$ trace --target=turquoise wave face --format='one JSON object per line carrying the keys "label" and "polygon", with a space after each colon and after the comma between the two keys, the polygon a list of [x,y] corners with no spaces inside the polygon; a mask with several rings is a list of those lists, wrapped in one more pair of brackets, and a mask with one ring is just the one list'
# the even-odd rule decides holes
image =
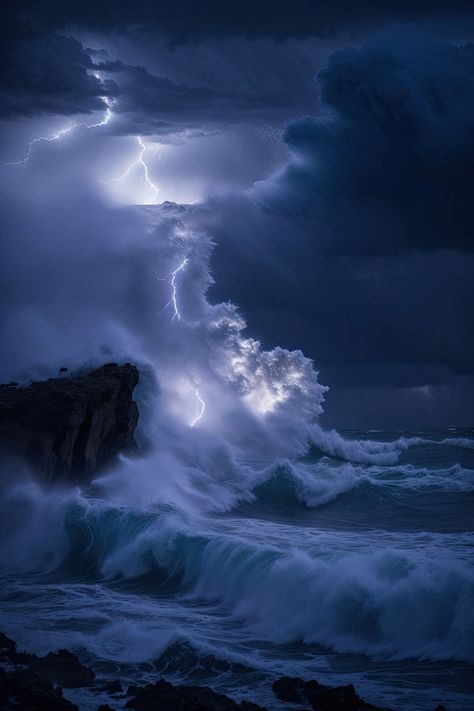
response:
{"label": "turquoise wave face", "polygon": [[[432,670],[454,709],[464,709],[469,685],[467,670],[474,660],[474,574],[472,564],[474,486],[472,438],[406,432],[382,441],[383,455],[398,450],[396,463],[359,462],[361,451],[376,456],[382,453],[372,432],[372,445],[346,436],[332,457],[319,446],[299,461],[237,462],[223,480],[202,470],[183,480],[177,497],[167,481],[166,497],[159,488],[159,470],[155,497],[142,506],[123,503],[123,498],[96,488],[87,493],[44,491],[29,481],[7,488],[0,501],[0,602],[6,629],[33,651],[43,652],[59,646],[78,649],[92,664],[129,679],[153,677],[157,670],[175,679],[199,678],[230,694],[251,681],[261,702],[271,706],[265,691],[275,674],[298,674],[330,680],[335,668],[342,664],[342,680],[352,681],[374,701],[411,708],[436,700],[432,692]],[[401,689],[399,679],[417,669],[416,692]],[[219,506],[221,486],[227,493],[226,506]],[[202,502],[206,505],[189,507],[187,497]],[[353,450],[357,461],[344,459]]]}

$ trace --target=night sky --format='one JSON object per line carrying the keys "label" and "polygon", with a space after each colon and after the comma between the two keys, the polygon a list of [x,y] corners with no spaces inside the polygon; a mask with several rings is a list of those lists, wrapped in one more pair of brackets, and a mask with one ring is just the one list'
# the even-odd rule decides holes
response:
{"label": "night sky", "polygon": [[[67,271],[62,260],[64,234],[81,241],[80,232],[96,233],[108,220],[106,207],[121,221],[120,205],[149,203],[167,201],[192,205],[194,223],[211,236],[215,246],[211,261],[213,280],[208,299],[234,301],[247,319],[249,332],[267,347],[301,348],[316,364],[321,382],[330,386],[323,423],[340,427],[426,427],[472,425],[474,413],[473,303],[474,43],[474,15],[469,2],[348,2],[190,2],[77,2],[45,0],[38,2],[7,2],[3,10],[0,82],[0,194],[3,218],[1,340],[40,358],[50,323],[67,321]],[[148,186],[138,172],[117,180],[137,157],[137,135],[147,144]],[[104,263],[97,257],[98,276],[81,273],[82,296],[87,301],[102,282]],[[37,302],[44,304],[44,328],[34,330],[24,314]],[[72,124],[83,124],[59,139],[33,143],[26,165],[9,166],[28,157],[28,142],[39,136],[50,138]],[[19,351],[8,347],[2,376],[9,376]],[[65,284],[63,292],[53,288],[52,282]],[[74,245],[67,254],[77,264]],[[110,108],[114,119],[104,122]]]}

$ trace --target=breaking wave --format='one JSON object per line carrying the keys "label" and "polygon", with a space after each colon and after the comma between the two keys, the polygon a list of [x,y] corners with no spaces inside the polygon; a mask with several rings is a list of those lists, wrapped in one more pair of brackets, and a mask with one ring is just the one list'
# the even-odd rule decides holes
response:
{"label": "breaking wave", "polygon": [[365,464],[381,464],[388,465],[396,463],[400,457],[401,453],[414,446],[429,445],[445,445],[470,449],[474,449],[474,440],[464,437],[436,439],[418,436],[412,437],[401,437],[393,441],[376,441],[368,439],[358,440],[359,439],[350,440],[343,437],[335,430],[326,431],[317,425],[311,428],[309,441],[316,448],[327,455],[353,462]]}
{"label": "breaking wave", "polygon": [[[448,538],[441,534],[411,535],[405,543],[386,533],[357,534],[356,546],[347,543],[347,534],[320,530],[308,538],[301,534],[297,549],[283,528],[270,522],[253,529],[250,523],[233,518],[223,525],[194,520],[192,526],[180,510],[157,505],[146,511],[119,508],[103,501],[86,499],[80,494],[60,496],[42,493],[30,484],[9,497],[8,510],[1,511],[4,518],[23,522],[2,546],[2,567],[11,571],[36,573],[49,579],[95,581],[110,585],[127,580],[135,592],[155,595],[172,594],[182,601],[211,604],[245,625],[248,635],[276,643],[307,642],[343,652],[361,652],[396,658],[424,657],[474,660],[473,614],[474,572],[462,555],[439,558],[439,548]],[[279,469],[280,484],[291,484],[295,496],[307,505],[319,505],[338,494],[326,483],[319,488],[287,465]],[[343,466],[339,491],[354,485],[355,472]],[[472,535],[463,533],[462,546],[474,543]],[[413,470],[398,470],[403,479],[413,478]],[[275,478],[274,474],[261,487],[268,487]]]}
{"label": "breaking wave", "polygon": [[[234,304],[209,304],[211,238],[199,228],[199,207],[167,205],[152,210],[111,212],[95,205],[98,223],[76,227],[65,205],[63,230],[43,224],[37,239],[36,224],[14,223],[20,234],[18,262],[26,266],[11,288],[40,279],[37,305],[32,313],[12,312],[3,335],[7,348],[2,378],[23,380],[55,374],[59,366],[97,365],[109,360],[132,360],[140,367],[138,441],[144,445],[141,458],[124,458],[85,492],[49,491],[7,472],[0,484],[0,570],[7,584],[0,591],[11,607],[16,595],[9,590],[16,580],[20,611],[12,624],[15,639],[24,626],[23,600],[30,595],[29,615],[41,617],[35,640],[62,629],[99,658],[131,663],[155,657],[167,675],[182,666],[189,675],[205,661],[211,671],[223,671],[223,662],[202,644],[215,628],[234,651],[232,673],[238,669],[237,638],[255,650],[255,641],[277,645],[304,643],[326,649],[384,657],[474,660],[474,573],[467,553],[474,540],[465,522],[456,537],[433,526],[435,513],[456,497],[456,516],[474,488],[474,474],[466,454],[474,445],[470,437],[402,436],[390,441],[344,437],[319,425],[326,391],[311,360],[299,352],[277,347],[269,351],[245,334],[245,323]],[[328,515],[343,501],[348,525],[342,531]],[[147,626],[160,617],[169,621],[167,633],[157,639]],[[410,501],[411,526],[398,515],[404,501]],[[374,515],[388,510],[391,525],[378,526]],[[24,340],[16,344],[17,323],[23,324]],[[423,459],[425,448],[444,456]],[[424,506],[436,498],[437,508]],[[52,267],[48,254],[58,255]]]}

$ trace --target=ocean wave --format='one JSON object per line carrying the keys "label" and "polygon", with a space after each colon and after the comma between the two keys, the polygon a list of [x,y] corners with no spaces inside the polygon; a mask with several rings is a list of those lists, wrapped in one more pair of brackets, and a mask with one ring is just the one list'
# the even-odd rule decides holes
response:
{"label": "ocean wave", "polygon": [[445,468],[439,468],[417,467],[411,464],[388,467],[369,467],[366,472],[371,483],[377,486],[394,487],[399,487],[406,490],[424,491],[435,490],[443,492],[465,492],[474,491],[474,470],[455,464]]}
{"label": "ocean wave", "polygon": [[[300,550],[283,551],[273,546],[250,543],[237,537],[219,534],[197,534],[181,529],[166,528],[162,531],[140,537],[124,549],[114,551],[102,563],[102,573],[107,577],[150,576],[160,587],[172,578],[177,584],[176,592],[184,600],[217,604],[247,625],[249,634],[274,643],[290,643],[300,641],[319,644],[343,652],[361,652],[399,658],[416,657],[474,659],[473,629],[474,573],[464,561],[426,555],[428,551],[387,549],[359,552],[324,554],[314,557]],[[133,563],[138,558],[143,562],[140,569]]]}
{"label": "ocean wave", "polygon": [[147,513],[115,508],[103,502],[85,500],[77,495],[55,509],[46,498],[40,502],[38,513],[51,535],[39,537],[25,520],[17,536],[9,545],[2,541],[2,567],[21,564],[23,572],[49,560],[47,573],[50,577],[55,567],[60,580],[129,581],[128,590],[149,594],[172,595],[175,600],[196,604],[212,604],[243,624],[249,637],[276,643],[315,643],[340,652],[354,652],[400,658],[428,658],[474,660],[474,571],[464,558],[447,555],[436,539],[432,546],[426,536],[421,541],[392,538],[390,543],[374,531],[369,545],[358,550],[346,550],[341,546],[310,546],[305,550],[266,544],[217,530],[209,531],[203,523],[188,524],[175,512],[154,510]]}
{"label": "ocean wave", "polygon": [[424,444],[429,441],[421,437],[402,437],[390,442],[361,439],[350,440],[345,438],[335,430],[327,431],[316,425],[311,429],[310,441],[312,446],[329,456],[355,463],[388,465],[395,464],[398,460],[402,452],[413,446]]}
{"label": "ocean wave", "polygon": [[463,467],[458,464],[445,468],[434,469],[425,467],[417,467],[411,464],[387,466],[365,465],[356,465],[349,463],[336,464],[327,458],[314,463],[292,462],[287,460],[275,463],[260,474],[252,493],[258,502],[286,509],[300,505],[310,508],[315,508],[330,503],[350,491],[361,490],[362,504],[364,497],[363,490],[369,487],[384,491],[388,498],[393,492],[398,502],[402,490],[409,494],[413,492],[465,492],[474,491],[474,471]]}
{"label": "ocean wave", "polygon": [[474,449],[474,439],[463,437],[450,437],[442,439],[439,443],[441,444],[459,447],[469,449]]}
{"label": "ocean wave", "polygon": [[391,441],[379,441],[367,439],[347,439],[335,430],[323,430],[319,425],[315,425],[311,428],[309,440],[312,446],[328,456],[355,463],[381,465],[391,465],[397,463],[402,453],[411,447],[425,445],[443,445],[459,447],[469,449],[474,449],[474,439],[463,437],[450,437],[439,440],[420,436],[407,437],[403,436]]}
{"label": "ocean wave", "polygon": [[294,505],[303,505],[309,508],[314,508],[328,503],[334,500],[344,493],[357,487],[367,480],[366,474],[358,470],[349,463],[337,466],[320,462],[310,465],[303,464],[287,461],[276,462],[258,475],[252,494],[258,501],[277,505],[287,508]]}

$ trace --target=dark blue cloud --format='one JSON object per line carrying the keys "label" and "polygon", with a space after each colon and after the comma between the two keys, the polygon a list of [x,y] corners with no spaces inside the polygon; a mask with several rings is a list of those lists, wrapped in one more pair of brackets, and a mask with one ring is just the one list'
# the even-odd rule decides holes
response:
{"label": "dark blue cloud", "polygon": [[327,252],[350,254],[379,254],[417,249],[473,249],[474,217],[470,200],[470,178],[474,164],[474,44],[458,46],[451,43],[434,41],[414,35],[398,33],[369,43],[359,49],[346,49],[334,53],[318,75],[321,100],[326,113],[322,118],[300,120],[287,127],[286,139],[299,158],[284,177],[282,189],[292,193],[306,218],[308,230],[324,221],[323,248]]}
{"label": "dark blue cloud", "polygon": [[104,30],[127,28],[136,33],[159,30],[174,42],[206,39],[213,37],[236,35],[247,37],[274,37],[279,38],[316,36],[321,37],[333,36],[339,33],[371,28],[395,21],[413,21],[430,18],[437,20],[470,14],[473,5],[466,0],[387,0],[375,2],[355,2],[351,0],[334,0],[330,2],[318,0],[300,0],[290,3],[279,0],[241,1],[237,3],[224,3],[220,0],[201,0],[200,4],[191,0],[161,0],[155,3],[148,0],[136,0],[132,3],[127,0],[84,0],[80,3],[69,0],[43,0],[40,5],[32,0],[25,0],[20,4],[10,3],[12,14],[35,27],[53,27],[57,29],[72,26],[79,26]]}
{"label": "dark blue cloud", "polygon": [[110,81],[103,83],[94,76],[92,59],[79,41],[73,38],[52,34],[27,33],[8,36],[2,45],[0,67],[0,117],[10,119],[35,116],[43,114],[73,115],[105,110],[103,96],[113,96],[117,91],[116,85]]}
{"label": "dark blue cloud", "polygon": [[440,386],[455,377],[474,373],[471,355],[474,337],[469,305],[474,302],[472,236],[474,225],[469,176],[474,172],[474,51],[472,45],[458,46],[399,32],[368,42],[364,47],[335,52],[318,75],[322,112],[317,118],[306,118],[290,124],[285,136],[294,153],[291,165],[268,184],[257,186],[251,194],[214,201],[210,219],[218,245],[215,256],[216,291],[241,303],[252,330],[266,343],[285,341],[284,345],[301,348],[315,359],[328,383],[353,388],[374,385],[374,372],[387,387],[410,388],[432,384]]}

